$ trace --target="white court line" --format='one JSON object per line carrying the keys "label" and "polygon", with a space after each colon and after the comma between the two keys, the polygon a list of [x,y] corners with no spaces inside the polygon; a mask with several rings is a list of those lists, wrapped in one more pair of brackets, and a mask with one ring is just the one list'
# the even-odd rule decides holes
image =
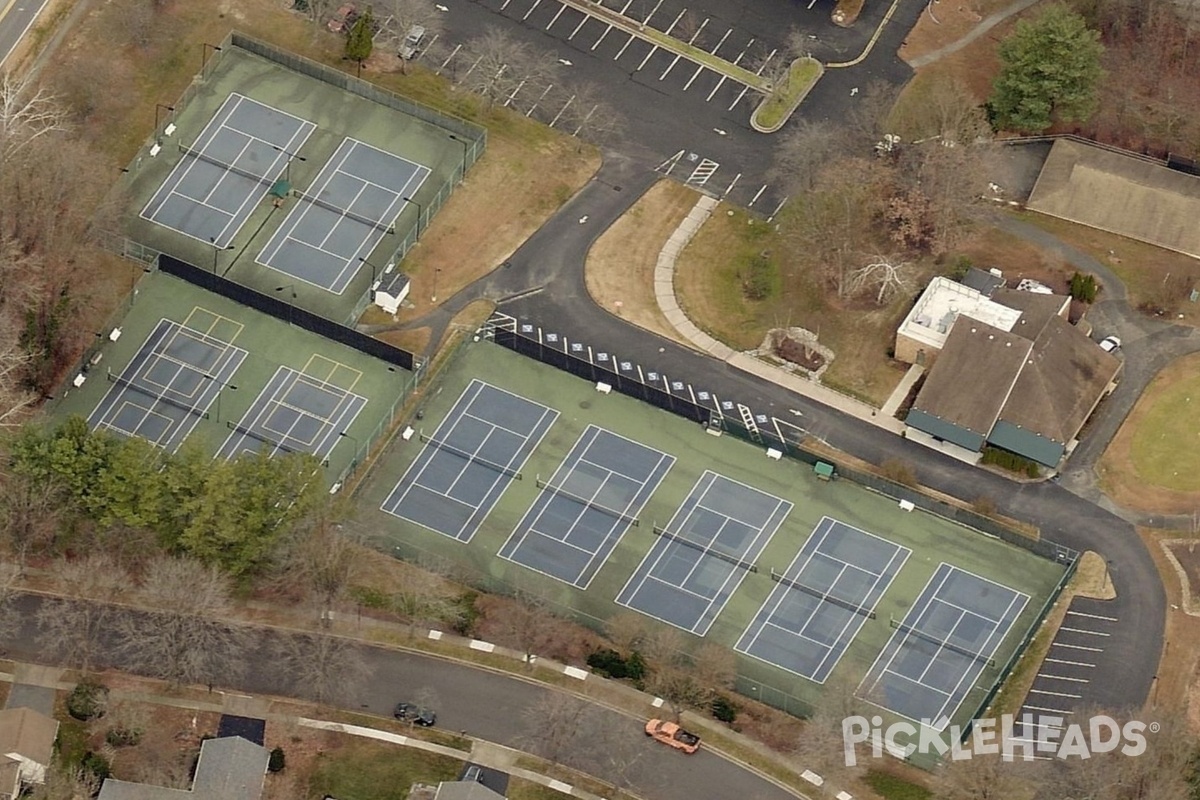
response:
{"label": "white court line", "polygon": [[1090,680],[1086,679],[1062,676],[1041,672],[1040,671],[1036,677],[1085,684],[1090,683]]}
{"label": "white court line", "polygon": [[1080,695],[1036,689],[1029,689],[1030,693],[1051,696],[1062,697],[1074,699],[1082,699]]}
{"label": "white court line", "polygon": [[1090,647],[1068,644],[1056,641],[1051,643],[1051,646],[1056,646],[1065,648],[1091,652],[1103,652],[1103,648]]}
{"label": "white court line", "polygon": [[1059,630],[1096,636],[1105,637],[1111,637],[1110,633],[1080,629],[1063,626],[1061,626]]}
{"label": "white court line", "polygon": [[1068,610],[1067,615],[1101,620],[1115,623],[1119,621],[1117,618]]}
{"label": "white court line", "polygon": [[1073,661],[1047,657],[1043,660],[1048,663],[1053,663],[1084,667],[1093,668],[1097,665],[1092,663]]}

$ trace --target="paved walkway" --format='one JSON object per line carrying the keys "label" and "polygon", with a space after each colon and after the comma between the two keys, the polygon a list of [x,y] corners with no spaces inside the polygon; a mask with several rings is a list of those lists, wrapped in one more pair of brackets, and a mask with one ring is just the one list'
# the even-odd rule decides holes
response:
{"label": "paved walkway", "polygon": [[861,401],[835,391],[817,382],[797,375],[747,354],[737,352],[700,330],[686,315],[678,304],[674,287],[674,271],[677,258],[718,205],[718,201],[708,196],[701,196],[696,205],[669,238],[660,252],[654,274],[654,293],[660,309],[670,324],[686,339],[702,351],[740,370],[772,382],[796,393],[897,434],[903,433],[905,427],[902,422]]}
{"label": "paved walkway", "polygon": [[985,34],[1002,21],[1035,5],[1040,0],[1018,0],[1005,8],[988,16],[963,37],[931,52],[907,61],[914,70],[925,66],[962,49],[981,36]]}

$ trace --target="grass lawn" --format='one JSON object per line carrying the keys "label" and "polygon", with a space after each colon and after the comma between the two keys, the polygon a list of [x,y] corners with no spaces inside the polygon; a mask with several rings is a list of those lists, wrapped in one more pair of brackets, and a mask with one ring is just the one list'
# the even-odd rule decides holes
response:
{"label": "grass lawn", "polygon": [[569,796],[539,784],[519,778],[510,778],[507,793],[507,800],[563,800]]}
{"label": "grass lawn", "polygon": [[822,73],[822,64],[809,56],[794,61],[781,85],[775,88],[771,93],[755,110],[753,118],[756,124],[767,131],[774,131],[786,121],[802,98],[810,90]]}
{"label": "grass lawn", "polygon": [[867,774],[865,781],[872,789],[887,800],[930,800],[933,795],[931,791],[917,784],[910,782],[888,772],[877,770],[870,770]]}
{"label": "grass lawn", "polygon": [[1135,508],[1164,514],[1193,512],[1200,503],[1200,434],[1200,355],[1194,354],[1173,362],[1150,383],[1102,457],[1098,470],[1104,490],[1118,503]]}
{"label": "grass lawn", "polygon": [[329,796],[351,800],[405,800],[413,783],[419,782],[436,785],[439,781],[454,780],[463,766],[461,761],[419,750],[365,740],[349,739],[334,749],[325,751],[316,757],[306,797],[316,800]]}
{"label": "grass lawn", "polygon": [[654,272],[659,254],[670,236],[693,208],[699,196],[697,192],[673,180],[661,179],[624,215],[599,238],[589,251],[586,264],[586,278],[589,295],[603,308],[622,317],[640,327],[668,338],[688,344],[673,328],[659,309],[654,293]]}

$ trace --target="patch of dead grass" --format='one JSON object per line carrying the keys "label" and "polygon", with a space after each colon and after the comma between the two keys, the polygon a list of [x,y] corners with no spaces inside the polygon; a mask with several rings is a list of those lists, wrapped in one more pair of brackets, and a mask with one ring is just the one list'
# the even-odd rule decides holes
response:
{"label": "patch of dead grass", "polygon": [[410,352],[419,354],[425,352],[432,335],[432,329],[427,326],[414,329],[399,331],[387,331],[376,334],[376,338]]}
{"label": "patch of dead grass", "polygon": [[1200,685],[1197,681],[1197,665],[1200,658],[1200,618],[1190,616],[1182,611],[1182,589],[1178,574],[1167,558],[1160,544],[1162,540],[1180,538],[1185,535],[1180,532],[1139,527],[1138,532],[1154,560],[1167,595],[1166,625],[1164,635],[1167,645],[1164,649],[1148,705],[1164,709],[1178,708],[1186,711],[1190,728],[1194,732],[1200,731]]}
{"label": "patch of dead grass", "polygon": [[1012,0],[958,0],[952,3],[937,5],[931,14],[928,7],[905,38],[899,51],[900,58],[907,62],[955,42],[967,35],[986,17],[1010,4]]}
{"label": "patch of dead grass", "polygon": [[669,179],[662,179],[647,191],[642,198],[598,239],[589,252],[586,263],[587,288],[593,300],[603,308],[642,328],[689,346],[689,342],[676,331],[660,310],[654,294],[654,274],[659,254],[669,238],[693,208],[699,195],[696,191]]}

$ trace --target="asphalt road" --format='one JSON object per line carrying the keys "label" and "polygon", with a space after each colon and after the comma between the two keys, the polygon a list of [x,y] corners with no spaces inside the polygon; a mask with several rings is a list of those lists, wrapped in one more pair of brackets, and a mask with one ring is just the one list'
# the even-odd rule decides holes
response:
{"label": "asphalt road", "polygon": [[1080,704],[1116,709],[1139,707],[1147,695],[1161,655],[1166,606],[1165,596],[1155,565],[1131,524],[1087,499],[1053,483],[1020,484],[962,463],[733,368],[717,360],[637,328],[597,307],[587,293],[582,265],[591,243],[657,179],[631,158],[609,154],[598,176],[513,254],[511,268],[498,271],[454,297],[441,313],[448,314],[478,295],[501,298],[536,289],[540,291],[500,305],[503,312],[640,365],[645,370],[655,370],[750,407],[753,411],[792,420],[790,409],[803,413],[802,426],[839,449],[876,464],[893,457],[913,464],[920,483],[959,498],[991,497],[1003,513],[1039,526],[1044,537],[1080,551],[1094,549],[1116,566],[1112,574],[1118,598],[1103,605],[1105,615],[1116,619]]}
{"label": "asphalt road", "polygon": [[9,56],[20,40],[33,25],[38,15],[46,4],[47,0],[5,0],[5,5],[0,11],[0,67],[5,64]]}
{"label": "asphalt road", "polygon": [[[371,671],[370,679],[361,687],[353,687],[344,707],[389,717],[396,702],[415,699],[419,693],[435,699],[439,728],[464,732],[481,739],[520,748],[529,724],[524,713],[554,690],[504,674],[471,667],[432,656],[362,646],[362,654]],[[628,728],[631,744],[638,755],[626,778],[638,794],[656,800],[692,800],[712,796],[713,787],[721,787],[722,794],[749,800],[795,800],[792,794],[704,749],[690,758],[646,739],[641,730],[642,721],[602,709],[601,713],[615,715],[614,724]],[[242,679],[217,687],[251,694],[286,695],[289,678],[267,650],[258,650],[247,659],[252,668]],[[22,661],[46,664],[45,649],[37,645],[34,619],[43,598],[26,594],[16,601],[24,623],[19,635],[7,644],[6,656]],[[121,659],[110,643],[100,660],[115,669],[122,669]]]}

